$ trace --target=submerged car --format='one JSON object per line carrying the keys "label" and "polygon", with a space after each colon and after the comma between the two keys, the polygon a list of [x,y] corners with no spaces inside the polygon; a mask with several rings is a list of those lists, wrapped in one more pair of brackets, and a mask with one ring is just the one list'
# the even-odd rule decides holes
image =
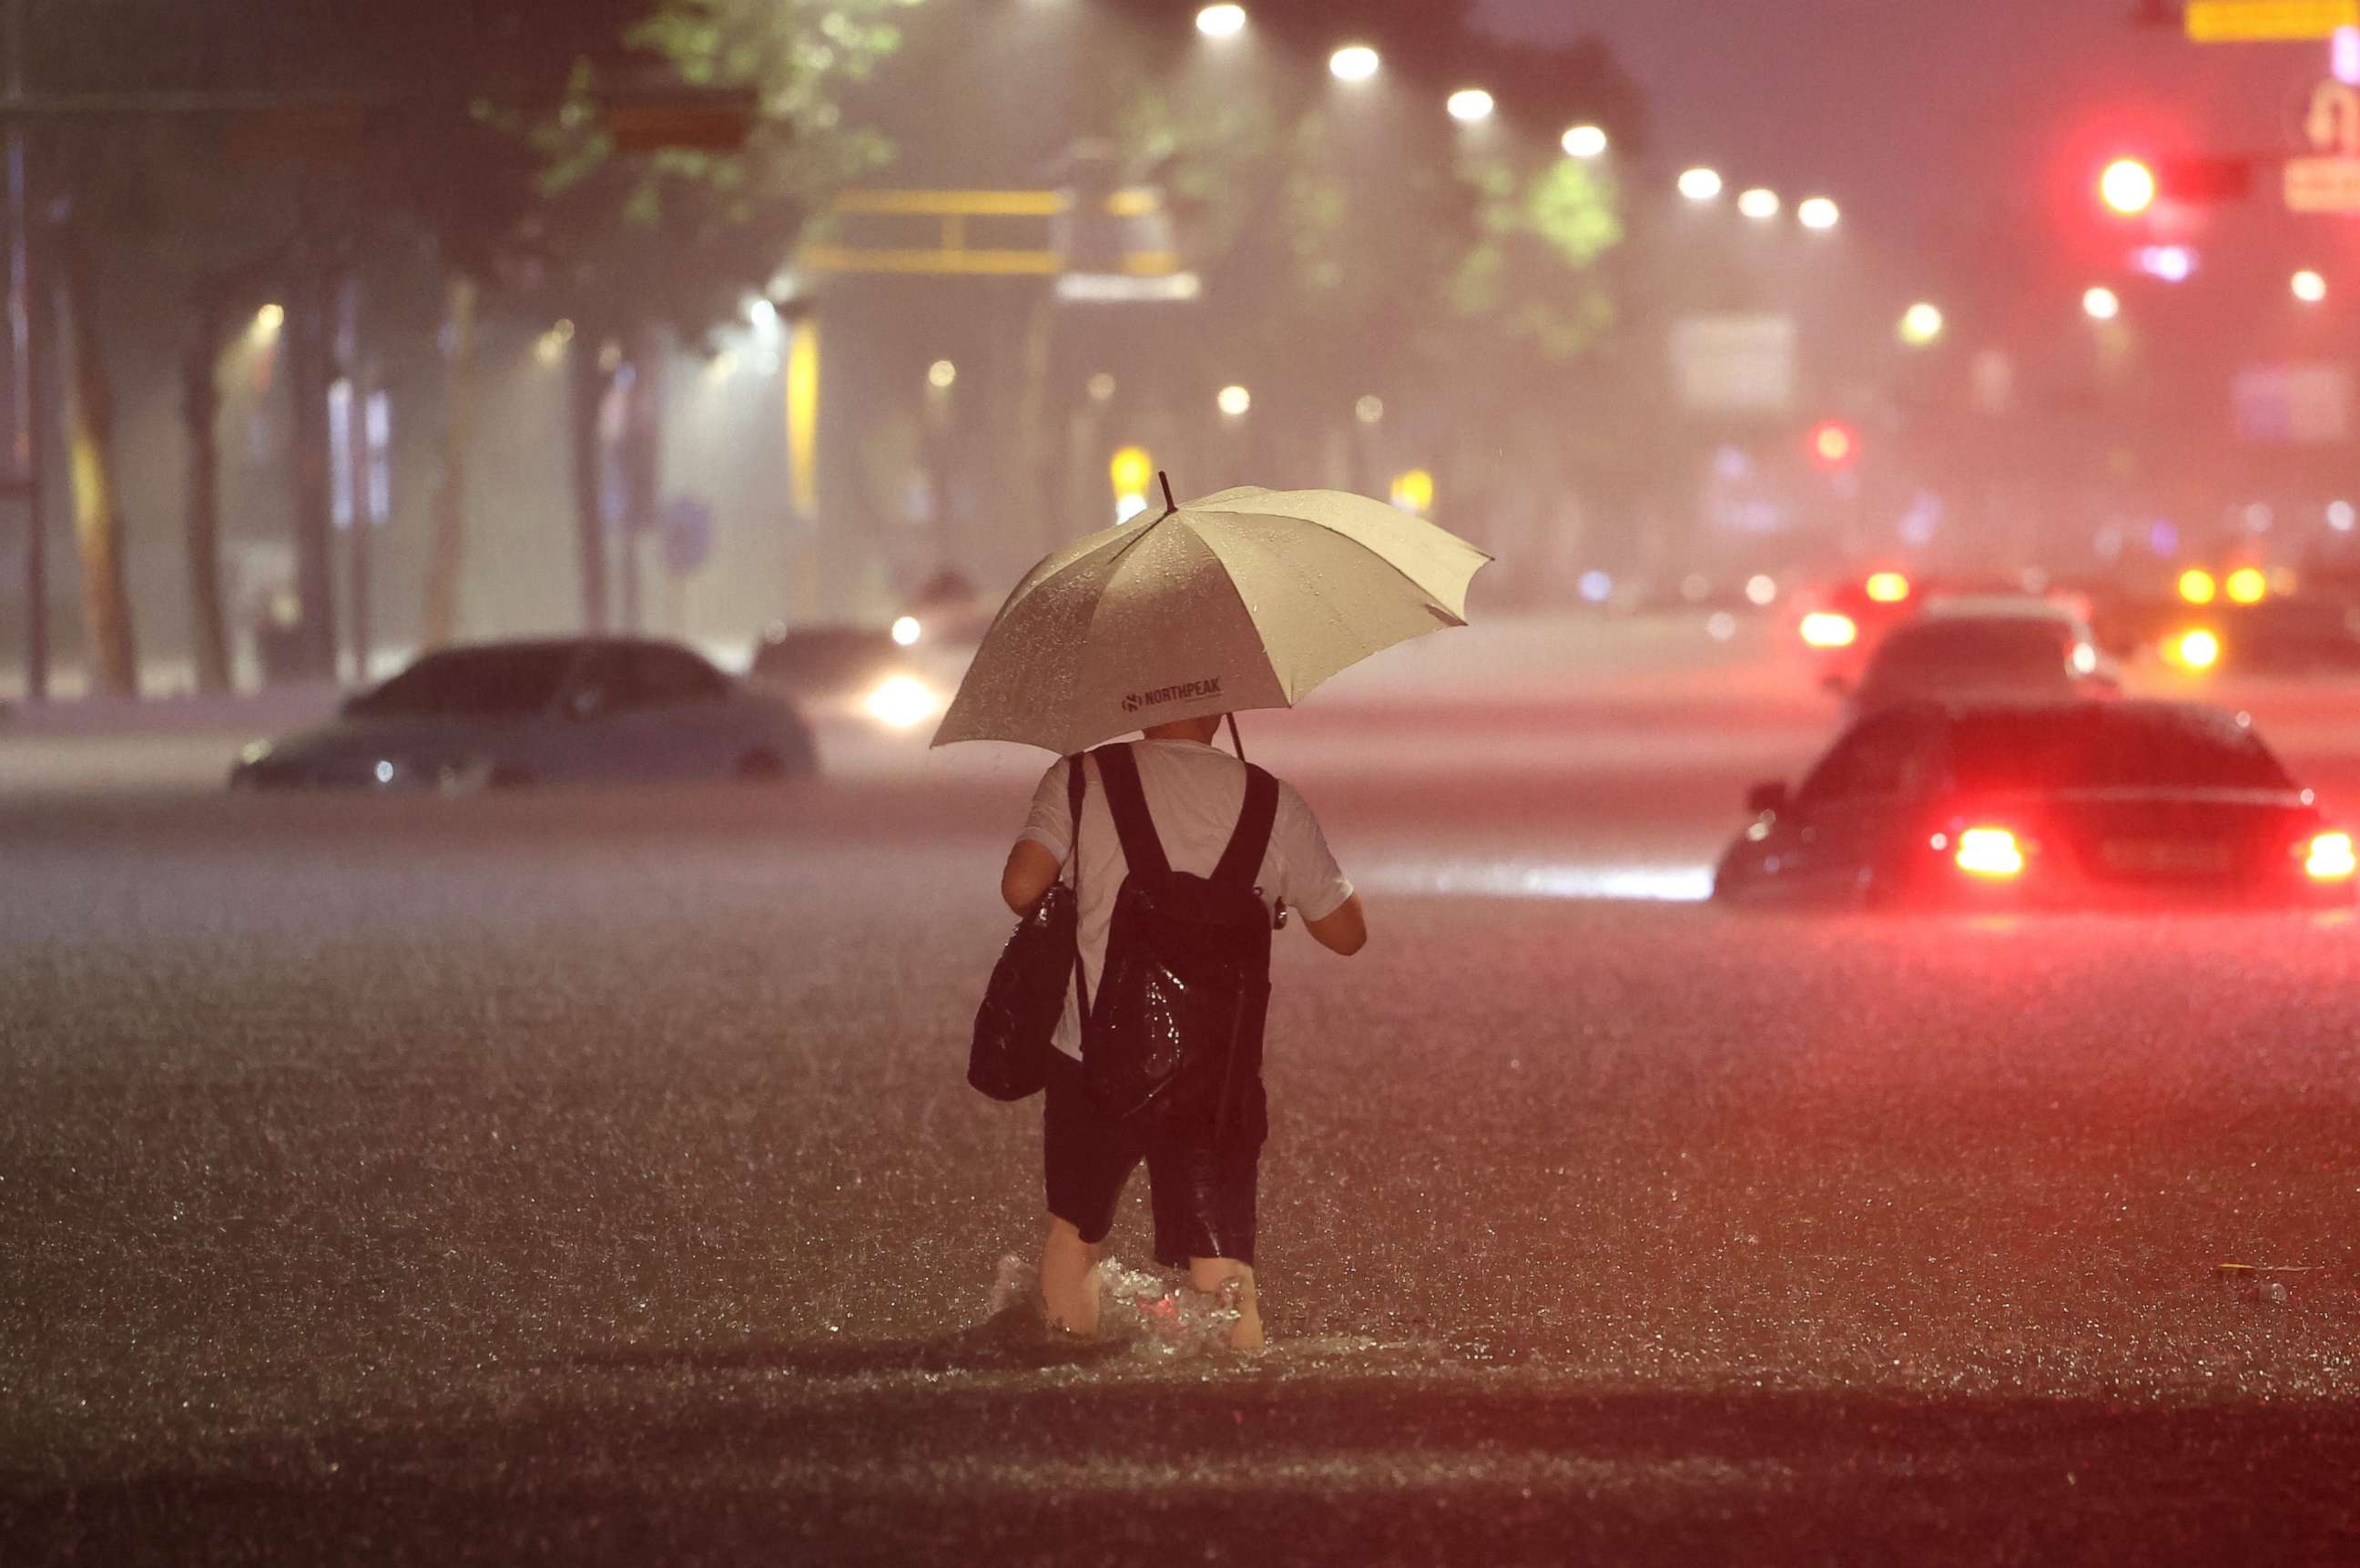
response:
{"label": "submerged car", "polygon": [[1855,716],[1915,699],[2007,698],[2038,700],[2110,696],[2119,690],[2119,674],[2100,652],[2088,624],[2069,609],[2041,599],[1974,598],[1932,601],[1919,617],[1891,630],[1873,653],[1850,700]]}
{"label": "submerged car", "polygon": [[348,699],[330,723],[249,747],[229,775],[232,788],[468,789],[561,782],[639,782],[716,778],[775,779],[809,774],[817,758],[807,727],[786,702],[749,689],[688,648],[662,641],[617,637],[479,643],[428,652],[383,685]]}
{"label": "submerged car", "polygon": [[1914,704],[1885,709],[1849,727],[1797,787],[1757,785],[1747,803],[1756,816],[1717,865],[1714,895],[1726,900],[1808,900],[1940,908],[2147,907],[2173,903],[2317,907],[2351,905],[2356,863],[2352,836],[2327,821],[2244,718],[2206,705],[2136,701],[2038,704]]}
{"label": "submerged car", "polygon": [[947,704],[935,667],[940,658],[916,647],[923,632],[906,618],[892,630],[843,624],[772,629],[756,647],[748,670],[748,680],[792,701],[802,713],[819,720],[865,720],[892,730],[910,730],[939,718]]}

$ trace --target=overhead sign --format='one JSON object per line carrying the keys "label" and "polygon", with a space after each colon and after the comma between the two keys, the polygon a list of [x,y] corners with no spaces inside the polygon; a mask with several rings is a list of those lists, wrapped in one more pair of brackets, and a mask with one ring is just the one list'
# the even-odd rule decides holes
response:
{"label": "overhead sign", "polygon": [[2360,90],[2336,80],[2326,80],[2315,86],[2301,123],[2311,155],[2288,159],[2284,173],[2285,204],[2297,213],[2344,213],[2360,211]]}
{"label": "overhead sign", "polygon": [[2330,39],[2340,27],[2360,26],[2360,0],[2188,0],[2185,11],[2186,37],[2201,43]]}

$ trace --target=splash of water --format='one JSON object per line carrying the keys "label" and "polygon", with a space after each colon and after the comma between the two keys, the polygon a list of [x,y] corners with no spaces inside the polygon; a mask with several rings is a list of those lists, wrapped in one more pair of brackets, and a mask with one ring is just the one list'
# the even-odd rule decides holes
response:
{"label": "splash of water", "polygon": [[[1210,1294],[1147,1270],[1130,1268],[1110,1255],[1097,1265],[1092,1276],[1099,1299],[1099,1338],[1127,1342],[1134,1352],[1155,1359],[1180,1359],[1226,1352],[1242,1311],[1242,1283],[1231,1279]],[[1040,1312],[1038,1277],[1034,1265],[1011,1255],[1000,1260],[989,1302],[995,1316],[1021,1307]]]}

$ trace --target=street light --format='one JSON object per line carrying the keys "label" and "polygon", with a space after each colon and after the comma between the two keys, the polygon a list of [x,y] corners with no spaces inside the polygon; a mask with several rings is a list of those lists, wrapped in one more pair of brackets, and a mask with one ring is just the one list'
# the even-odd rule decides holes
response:
{"label": "street light", "polygon": [[1377,424],[1384,418],[1385,406],[1382,399],[1372,394],[1363,396],[1358,400],[1355,405],[1355,414],[1360,422],[1368,425]]}
{"label": "street light", "polygon": [[257,334],[267,337],[276,334],[283,325],[285,315],[284,307],[275,302],[262,305],[257,313],[254,324]]}
{"label": "street light", "polygon": [[1569,156],[1587,160],[1602,156],[1608,149],[1610,144],[1607,133],[1597,125],[1585,123],[1577,125],[1568,129],[1561,139],[1562,149]]}
{"label": "street light", "polygon": [[2115,214],[2125,216],[2136,216],[2147,211],[2155,202],[2158,188],[2157,177],[2151,169],[2139,159],[2118,159],[2105,167],[2099,180],[2099,194],[2104,204]]}
{"label": "street light", "polygon": [[2082,298],[2082,307],[2086,315],[2093,321],[2107,322],[2116,319],[2121,308],[2119,297],[2111,289],[2102,286],[2094,286],[2086,291]]}
{"label": "street light", "polygon": [[1817,231],[1830,231],[1839,225],[1841,214],[1837,203],[1830,198],[1813,197],[1801,202],[1797,208],[1797,219],[1807,228]]}
{"label": "street light", "polygon": [[1232,385],[1222,389],[1218,395],[1217,403],[1222,414],[1233,419],[1244,416],[1251,408],[1251,397],[1249,389],[1241,385]]}
{"label": "street light", "polygon": [[1745,191],[1737,198],[1737,206],[1740,213],[1749,220],[1766,221],[1775,218],[1782,209],[1782,201],[1775,192],[1766,188],[1755,187]]}
{"label": "street light", "polygon": [[1110,460],[1109,477],[1114,495],[1119,504],[1127,498],[1145,498],[1153,477],[1154,470],[1151,454],[1138,445],[1126,445],[1117,450]]}
{"label": "street light", "polygon": [[940,359],[931,365],[927,373],[928,385],[938,391],[947,391],[955,383],[957,377],[957,369],[953,360]]}
{"label": "street light", "polygon": [[1904,341],[1914,346],[1926,346],[1939,337],[1944,328],[1944,318],[1939,309],[1930,302],[1919,302],[1909,306],[1901,318],[1899,332]]}
{"label": "street light", "polygon": [[1711,201],[1720,194],[1723,187],[1722,177],[1711,168],[1695,167],[1686,170],[1678,177],[1677,188],[1681,195],[1690,201],[1699,203]]}
{"label": "street light", "polygon": [[1365,45],[1354,44],[1338,49],[1331,56],[1329,66],[1332,74],[1339,80],[1353,82],[1366,82],[1378,74],[1382,60],[1376,50]]}
{"label": "street light", "polygon": [[1491,93],[1480,88],[1468,88],[1453,93],[1447,102],[1447,109],[1451,117],[1464,124],[1476,124],[1489,119],[1494,112],[1495,102]]}
{"label": "street light", "polygon": [[2295,273],[2290,280],[2290,288],[2295,298],[2306,303],[2315,304],[2323,302],[2328,292],[2326,282],[2322,275],[2313,269],[2303,269]]}
{"label": "street light", "polygon": [[1218,4],[1206,6],[1198,12],[1196,20],[1196,30],[1209,38],[1231,38],[1241,32],[1246,26],[1247,15],[1242,5],[1232,4]]}

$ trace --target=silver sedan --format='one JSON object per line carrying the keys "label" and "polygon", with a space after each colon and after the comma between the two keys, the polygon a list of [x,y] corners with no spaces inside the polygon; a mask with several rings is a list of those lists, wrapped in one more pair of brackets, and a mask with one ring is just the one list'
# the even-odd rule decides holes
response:
{"label": "silver sedan", "polygon": [[429,652],[387,683],[347,700],[333,721],[248,747],[229,775],[232,788],[472,789],[554,782],[635,782],[719,778],[781,779],[814,772],[817,758],[810,732],[791,706],[726,674],[690,649],[668,642],[618,637],[479,643]]}

